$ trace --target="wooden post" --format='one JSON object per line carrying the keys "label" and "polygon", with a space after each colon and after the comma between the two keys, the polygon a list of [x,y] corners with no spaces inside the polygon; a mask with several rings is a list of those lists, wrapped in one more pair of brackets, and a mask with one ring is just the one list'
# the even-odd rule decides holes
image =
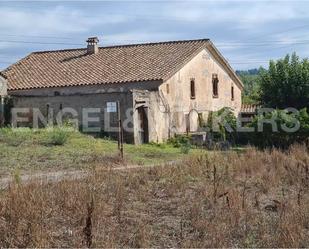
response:
{"label": "wooden post", "polygon": [[122,159],[124,158],[123,151],[123,130],[121,116],[120,105],[120,101],[118,101],[117,104],[118,121],[118,147],[120,154],[120,155]]}
{"label": "wooden post", "polygon": [[123,141],[123,130],[122,119],[120,123],[121,127],[121,139],[120,148],[121,158],[123,159],[124,158],[124,154]]}
{"label": "wooden post", "polygon": [[117,104],[117,108],[118,122],[118,150],[120,151],[121,135],[121,122],[120,107],[120,103],[118,100]]}

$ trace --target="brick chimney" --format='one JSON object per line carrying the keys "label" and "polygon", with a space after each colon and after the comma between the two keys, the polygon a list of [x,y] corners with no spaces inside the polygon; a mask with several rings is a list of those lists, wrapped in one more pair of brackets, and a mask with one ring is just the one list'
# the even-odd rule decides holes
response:
{"label": "brick chimney", "polygon": [[88,38],[86,42],[87,42],[87,54],[97,54],[99,52],[99,48],[98,45],[99,39],[96,37],[91,37],[89,38]]}

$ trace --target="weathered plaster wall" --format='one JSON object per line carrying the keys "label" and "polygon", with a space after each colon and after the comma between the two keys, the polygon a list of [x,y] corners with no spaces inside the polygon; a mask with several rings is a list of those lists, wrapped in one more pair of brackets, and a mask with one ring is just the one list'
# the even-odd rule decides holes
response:
{"label": "weathered plaster wall", "polygon": [[139,129],[140,129],[138,113],[138,107],[147,107],[148,121],[149,141],[154,142],[162,142],[164,138],[168,137],[169,117],[168,113],[167,113],[158,91],[135,90],[133,91],[134,107],[134,113],[133,117],[134,127],[134,133],[135,135],[134,140],[136,144],[141,144],[141,139],[139,135]]}
{"label": "weathered plaster wall", "polygon": [[0,75],[0,96],[6,96],[7,94],[7,80],[5,78]]}
{"label": "weathered plaster wall", "polygon": [[142,89],[153,90],[157,89],[162,82],[158,81],[147,81],[143,82],[120,83],[97,85],[66,87],[60,87],[46,88],[26,90],[9,91],[10,96],[55,96],[55,92],[57,92],[61,95],[67,96],[68,95],[78,95],[105,93],[110,93],[127,92],[133,89]]}
{"label": "weathered plaster wall", "polygon": [[[121,117],[126,127],[124,136],[126,142],[134,142],[133,125],[133,119],[132,115],[133,107],[133,102],[132,89],[148,89],[151,91],[158,88],[159,82],[142,82],[138,83],[134,83],[106,85],[86,86],[74,87],[52,88],[28,90],[9,92],[13,99],[13,104],[15,108],[39,108],[43,114],[47,117],[47,108],[53,111],[54,118],[60,111],[60,105],[62,109],[71,108],[77,111],[77,118],[80,126],[82,124],[83,110],[85,108],[99,108],[101,109],[100,113],[88,115],[91,117],[99,117],[100,121],[100,125],[106,134],[116,138],[117,134],[117,129],[113,132],[106,131],[104,122],[107,118],[104,115],[104,110],[107,102],[115,102],[120,101]],[[110,113],[110,123],[111,127],[117,127],[117,114]],[[98,122],[90,122],[90,126],[97,126]],[[31,120],[33,115],[29,114]]]}
{"label": "weathered plaster wall", "polygon": [[[209,111],[215,111],[225,107],[232,107],[237,115],[241,107],[241,87],[234,82],[227,72],[209,51],[206,49],[202,51],[189,62],[180,70],[168,80],[162,84],[159,88],[162,92],[170,108],[171,122],[171,127],[177,132],[186,132],[186,123],[185,114],[188,114],[191,110],[190,119],[190,131],[196,131],[198,124],[198,116],[197,112],[203,114],[204,119],[206,119]],[[212,74],[218,74],[219,82],[218,87],[219,93],[218,98],[213,98],[212,85]],[[191,99],[190,94],[190,80],[195,79],[195,90],[196,94],[195,99]],[[234,100],[231,99],[231,86],[234,85]],[[167,88],[169,88],[169,92],[168,94]]]}

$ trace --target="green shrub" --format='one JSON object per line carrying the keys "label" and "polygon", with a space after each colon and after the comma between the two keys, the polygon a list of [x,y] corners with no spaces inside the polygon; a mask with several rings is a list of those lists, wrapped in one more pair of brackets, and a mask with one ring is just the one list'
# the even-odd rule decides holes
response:
{"label": "green shrub", "polygon": [[[229,140],[227,141],[233,142],[235,141],[236,133],[236,118],[234,114],[230,108],[226,107],[214,112],[210,112],[206,125],[206,127],[211,135],[212,139],[216,142],[220,141],[224,141]],[[226,129],[226,127],[230,127],[232,129],[230,130]]]}
{"label": "green shrub", "polygon": [[[291,144],[296,143],[303,143],[308,139],[309,135],[309,114],[305,108],[296,113],[290,113],[285,110],[275,110],[269,113],[257,115],[252,122],[248,127],[253,127],[256,132],[250,133],[239,134],[241,138],[248,143],[256,146],[261,148],[270,147],[274,146],[280,148],[288,148]],[[263,124],[263,131],[258,131],[258,124],[260,120],[266,119],[270,119],[274,116],[276,125],[277,125],[278,131],[273,131],[271,124]],[[300,126],[298,130],[294,132],[288,132],[281,128],[283,125],[290,128],[294,127],[295,123],[295,120],[298,120]]]}
{"label": "green shrub", "polygon": [[47,138],[45,144],[48,145],[63,145],[67,142],[69,135],[69,131],[63,128],[57,127],[46,131],[47,133]]}
{"label": "green shrub", "polygon": [[180,150],[182,154],[188,154],[191,148],[191,146],[190,142],[188,142],[186,143],[181,145]]}
{"label": "green shrub", "polygon": [[175,135],[174,137],[169,139],[167,143],[172,145],[173,147],[178,148],[182,147],[183,145],[190,144],[191,138],[189,135]]}

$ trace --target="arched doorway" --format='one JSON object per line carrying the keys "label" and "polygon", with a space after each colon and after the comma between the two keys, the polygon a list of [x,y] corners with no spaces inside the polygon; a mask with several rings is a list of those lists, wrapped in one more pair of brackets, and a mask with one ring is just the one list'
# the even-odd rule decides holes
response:
{"label": "arched doorway", "polygon": [[185,115],[186,129],[186,131],[187,133],[197,131],[199,127],[199,112],[195,109],[191,109],[188,114]]}

